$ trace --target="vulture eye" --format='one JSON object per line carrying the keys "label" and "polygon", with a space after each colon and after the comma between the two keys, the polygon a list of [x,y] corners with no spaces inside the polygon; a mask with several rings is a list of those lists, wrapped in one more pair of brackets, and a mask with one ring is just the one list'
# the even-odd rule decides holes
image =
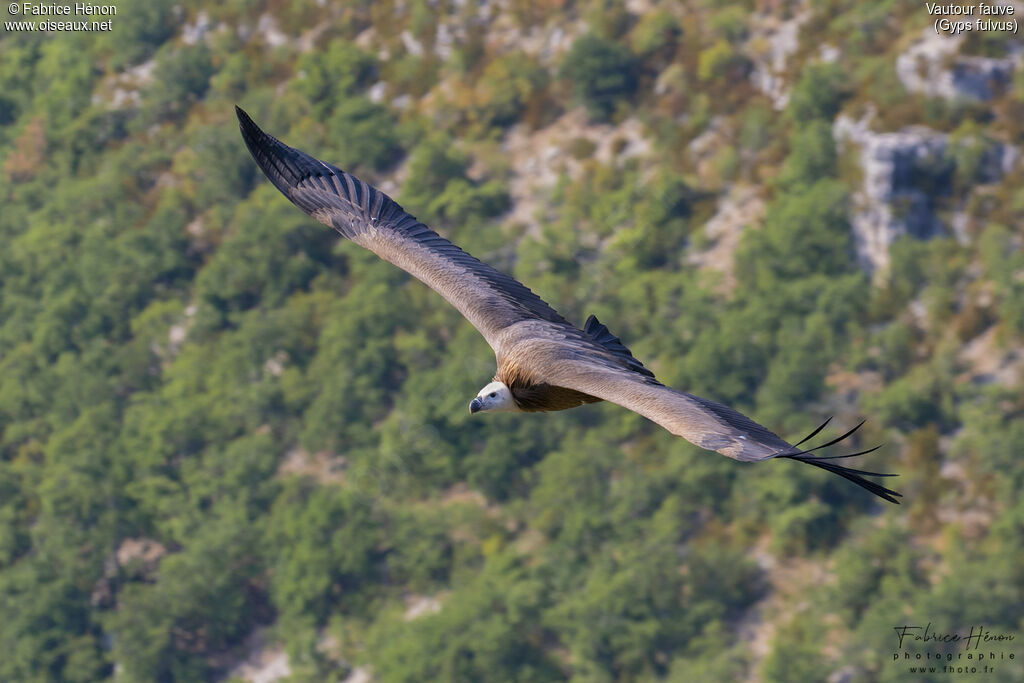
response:
{"label": "vulture eye", "polygon": [[493,392],[489,394],[489,397],[492,398],[496,396],[496,393]]}

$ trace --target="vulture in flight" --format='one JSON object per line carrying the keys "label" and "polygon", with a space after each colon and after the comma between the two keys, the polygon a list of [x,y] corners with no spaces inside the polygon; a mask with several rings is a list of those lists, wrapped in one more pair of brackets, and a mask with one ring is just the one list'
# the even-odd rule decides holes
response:
{"label": "vulture in flight", "polygon": [[574,326],[523,284],[473,257],[420,222],[386,194],[337,167],[318,160],[264,133],[241,108],[236,107],[242,136],[255,161],[275,187],[304,212],[414,276],[446,299],[479,331],[496,353],[497,373],[469,404],[470,412],[525,412],[562,410],[606,400],[636,412],[701,448],[712,450],[739,461],[753,462],[779,457],[790,458],[828,470],[895,504],[899,494],[863,476],[895,476],[853,469],[837,464],[834,459],[862,455],[876,449],[846,455],[816,456],[812,452],[840,442],[854,432],[860,425],[826,444],[803,451],[799,446],[818,434],[828,421],[795,446],[730,407],[662,385],[604,324],[591,315],[581,329]]}

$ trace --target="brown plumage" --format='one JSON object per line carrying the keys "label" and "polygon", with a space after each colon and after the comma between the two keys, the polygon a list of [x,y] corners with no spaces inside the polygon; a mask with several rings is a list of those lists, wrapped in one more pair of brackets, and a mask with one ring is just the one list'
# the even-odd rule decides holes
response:
{"label": "brown plumage", "polygon": [[817,457],[788,442],[730,407],[663,386],[604,325],[591,315],[581,330],[571,324],[533,292],[511,277],[474,258],[415,219],[387,195],[342,170],[288,146],[260,130],[242,109],[236,108],[244,141],[267,178],[296,206],[354,242],[410,273],[441,295],[477,328],[495,352],[498,367],[494,382],[483,389],[471,405],[471,412],[486,410],[555,411],[604,400],[629,408],[696,445],[741,461],[757,461],[777,457],[792,458],[831,471],[896,504],[899,494],[861,476],[894,476],[851,469],[832,463],[833,459],[856,455]]}
{"label": "brown plumage", "polygon": [[516,367],[506,362],[500,364],[493,381],[504,383],[510,390],[516,406],[521,412],[546,412],[563,410],[578,407],[585,404],[599,402],[603,399],[575,390],[553,385],[543,381],[538,381],[523,373]]}

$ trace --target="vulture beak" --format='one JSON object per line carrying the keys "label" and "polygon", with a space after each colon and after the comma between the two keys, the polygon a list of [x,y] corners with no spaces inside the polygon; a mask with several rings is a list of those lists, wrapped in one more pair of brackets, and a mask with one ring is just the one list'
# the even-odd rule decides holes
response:
{"label": "vulture beak", "polygon": [[478,412],[482,409],[482,401],[478,398],[474,398],[469,405],[469,410],[472,415]]}

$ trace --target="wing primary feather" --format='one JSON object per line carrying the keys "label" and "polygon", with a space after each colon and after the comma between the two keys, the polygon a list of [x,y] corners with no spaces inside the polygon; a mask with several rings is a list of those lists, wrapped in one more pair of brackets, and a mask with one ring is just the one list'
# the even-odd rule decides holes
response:
{"label": "wing primary feather", "polygon": [[273,184],[287,197],[294,202],[290,190],[305,177],[312,174],[315,160],[294,150],[263,131],[256,125],[245,111],[236,105],[236,113],[239,121],[240,129],[245,144]]}
{"label": "wing primary feather", "polygon": [[[811,455],[812,452],[835,444],[847,438],[857,431],[867,421],[864,420],[842,435],[826,443],[809,450],[779,455],[788,458],[820,468],[843,477],[879,497],[891,503],[899,504],[900,493],[864,478],[865,476],[884,477],[898,476],[897,474],[876,472],[851,468],[831,462],[831,460],[862,456],[878,450],[881,444],[872,448],[849,454],[826,456],[819,456]],[[819,433],[832,418],[830,418],[795,446],[800,445]]]}
{"label": "wing primary feather", "polygon": [[850,458],[865,455],[875,451],[882,447],[885,444],[880,444],[872,448],[860,452],[842,455],[822,456],[812,456],[817,460],[826,460]]}
{"label": "wing primary feather", "polygon": [[[890,477],[899,476],[898,474],[892,473],[881,473],[850,468],[833,463],[824,463],[827,465],[831,465],[837,467],[841,467],[845,470],[859,475],[883,477]],[[819,460],[826,460],[824,459],[814,458],[806,459],[796,458],[802,461],[812,461],[816,462]]]}
{"label": "wing primary feather", "polygon": [[898,497],[902,497],[902,494],[864,478],[862,475],[877,476],[897,476],[895,475],[884,475],[856,470],[833,463],[824,461],[820,458],[807,458],[799,456],[784,456],[818,467],[847,479],[877,496],[891,503],[900,504]]}
{"label": "wing primary feather", "polygon": [[861,422],[844,434],[824,444],[818,446],[814,448],[803,451],[803,453],[808,453],[828,447],[846,439],[862,427],[866,423],[866,419],[861,421]]}
{"label": "wing primary feather", "polygon": [[833,418],[830,416],[819,426],[799,442],[793,445],[794,447],[798,447],[802,444],[808,441],[814,437],[821,432],[823,428],[829,424]]}
{"label": "wing primary feather", "polygon": [[358,205],[360,204],[359,197],[359,187],[355,178],[349,174],[343,174],[346,186],[346,195],[352,203]]}

